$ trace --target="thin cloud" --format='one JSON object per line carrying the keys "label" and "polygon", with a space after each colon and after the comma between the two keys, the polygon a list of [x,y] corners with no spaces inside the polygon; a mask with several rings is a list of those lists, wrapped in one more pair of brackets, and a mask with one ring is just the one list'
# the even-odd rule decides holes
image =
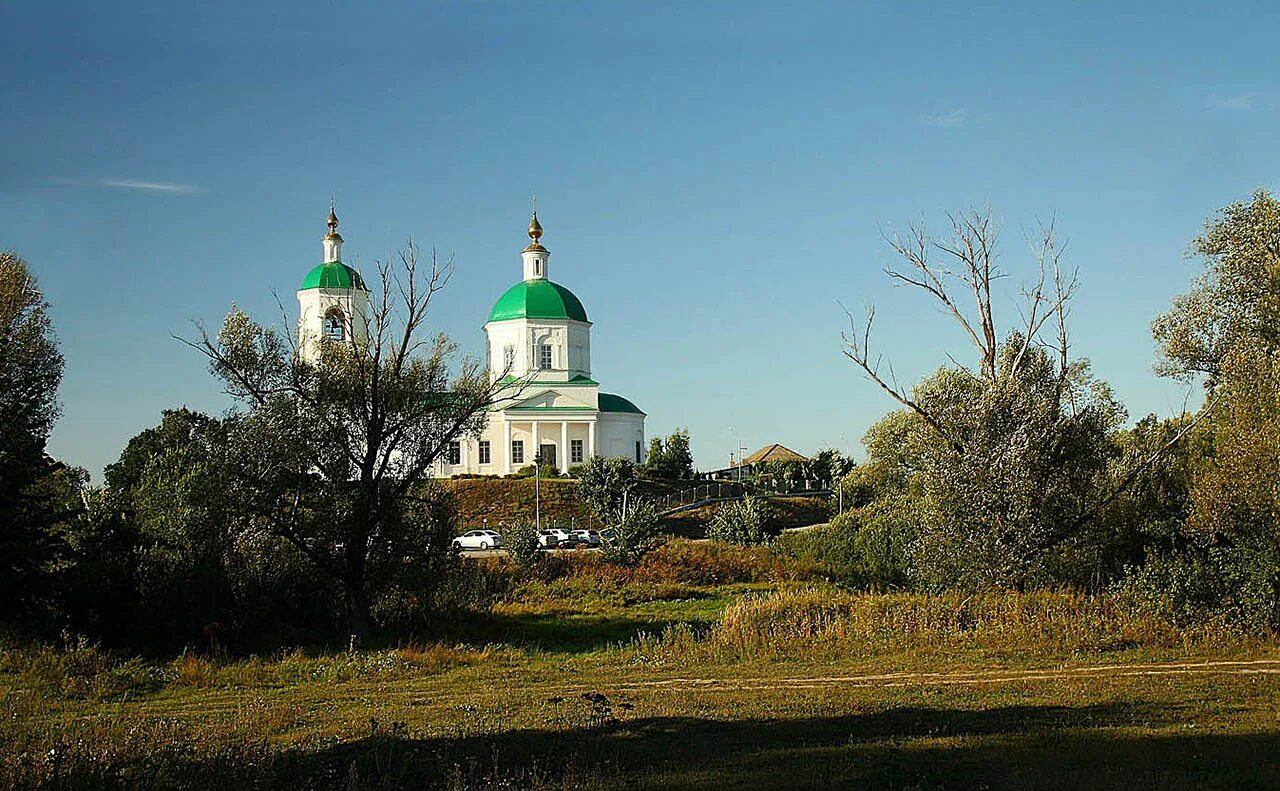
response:
{"label": "thin cloud", "polygon": [[968,111],[962,108],[957,108],[941,114],[930,116],[925,119],[926,124],[933,127],[944,128],[957,128],[962,126],[966,123],[968,116]]}
{"label": "thin cloud", "polygon": [[204,188],[193,185],[176,183],[147,181],[132,179],[100,179],[96,183],[104,187],[176,194],[192,194],[204,192]]}
{"label": "thin cloud", "polygon": [[1258,97],[1253,93],[1241,93],[1228,96],[1213,96],[1209,98],[1208,103],[1211,108],[1216,110],[1238,112],[1253,110],[1256,105]]}

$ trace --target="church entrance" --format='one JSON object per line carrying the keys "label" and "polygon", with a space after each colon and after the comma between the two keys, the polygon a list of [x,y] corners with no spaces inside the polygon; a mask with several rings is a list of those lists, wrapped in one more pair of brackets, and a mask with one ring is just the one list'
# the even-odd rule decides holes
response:
{"label": "church entrance", "polygon": [[542,444],[539,453],[539,460],[542,465],[554,467],[558,468],[557,457],[557,448],[555,444]]}

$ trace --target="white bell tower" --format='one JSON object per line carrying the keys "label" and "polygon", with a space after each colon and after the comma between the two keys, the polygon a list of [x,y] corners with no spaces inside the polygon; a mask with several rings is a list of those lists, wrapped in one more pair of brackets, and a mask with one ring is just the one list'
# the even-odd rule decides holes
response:
{"label": "white bell tower", "polygon": [[341,261],[343,238],[337,231],[339,222],[332,204],[327,220],[328,232],[323,238],[324,261],[309,272],[297,294],[300,310],[298,333],[298,349],[302,359],[314,363],[319,356],[321,341],[348,343],[364,343],[369,337],[369,292],[359,272]]}

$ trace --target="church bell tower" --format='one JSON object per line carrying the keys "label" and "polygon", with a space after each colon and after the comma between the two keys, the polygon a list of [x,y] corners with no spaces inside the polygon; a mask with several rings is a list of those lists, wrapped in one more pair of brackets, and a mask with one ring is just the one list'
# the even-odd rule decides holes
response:
{"label": "church bell tower", "polygon": [[369,292],[359,272],[341,260],[343,238],[338,232],[339,221],[332,203],[326,223],[329,230],[322,239],[324,260],[309,272],[297,294],[300,310],[298,333],[298,353],[304,360],[315,362],[319,357],[322,342],[357,344],[366,342],[369,334]]}

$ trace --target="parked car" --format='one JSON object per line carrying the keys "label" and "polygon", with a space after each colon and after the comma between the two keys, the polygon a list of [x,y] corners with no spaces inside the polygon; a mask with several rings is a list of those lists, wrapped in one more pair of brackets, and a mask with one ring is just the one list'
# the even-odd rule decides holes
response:
{"label": "parked car", "polygon": [[538,532],[538,547],[544,549],[553,549],[563,546],[571,546],[572,542],[570,534],[566,531],[561,529],[543,529]]}
{"label": "parked car", "polygon": [[500,548],[504,545],[501,535],[495,531],[483,529],[469,531],[453,540],[452,545],[455,551],[468,550],[485,550],[493,548]]}
{"label": "parked car", "polygon": [[570,531],[571,542],[576,546],[598,547],[602,545],[602,540],[598,532],[594,530],[581,529]]}

